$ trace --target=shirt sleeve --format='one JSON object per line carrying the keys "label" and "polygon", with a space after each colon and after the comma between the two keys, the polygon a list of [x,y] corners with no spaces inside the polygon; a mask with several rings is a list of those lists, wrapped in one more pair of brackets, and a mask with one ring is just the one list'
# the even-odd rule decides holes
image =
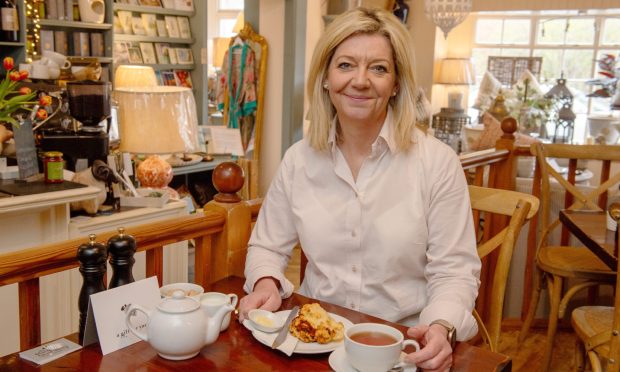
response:
{"label": "shirt sleeve", "polygon": [[264,277],[273,277],[280,282],[280,293],[283,298],[289,297],[293,293],[294,286],[284,275],[294,247],[298,241],[298,237],[294,222],[294,218],[289,200],[290,190],[293,174],[293,161],[290,149],[280,165],[261,207],[258,218],[251,235],[246,259],[245,270],[246,281],[243,289],[248,293],[252,291],[256,281]]}
{"label": "shirt sleeve", "polygon": [[472,338],[477,332],[477,324],[472,314],[480,282],[479,278],[481,264],[477,253],[474,228],[468,189],[461,165],[455,153],[446,151],[446,156],[434,158],[447,160],[434,163],[433,177],[429,187],[428,221],[429,237],[427,249],[427,264],[425,270],[427,281],[428,304],[420,313],[420,324],[428,324],[437,319],[445,319],[457,328],[457,340],[462,341]]}

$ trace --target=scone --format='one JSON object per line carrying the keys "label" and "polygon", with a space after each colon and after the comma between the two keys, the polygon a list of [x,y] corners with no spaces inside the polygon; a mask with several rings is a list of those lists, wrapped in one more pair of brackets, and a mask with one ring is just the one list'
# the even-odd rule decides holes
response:
{"label": "scone", "polygon": [[329,314],[317,303],[303,305],[300,310],[298,315],[294,318],[289,327],[291,334],[304,342],[316,342],[321,344],[325,344],[334,341],[339,341],[343,339],[344,335],[344,326],[341,322],[337,322],[329,316]]}

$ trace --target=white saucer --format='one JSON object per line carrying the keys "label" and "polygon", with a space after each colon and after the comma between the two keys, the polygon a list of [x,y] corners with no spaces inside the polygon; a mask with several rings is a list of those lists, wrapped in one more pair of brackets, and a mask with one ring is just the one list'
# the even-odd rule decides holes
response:
{"label": "white saucer", "polygon": [[[328,360],[331,368],[336,372],[357,372],[357,370],[350,365],[347,360],[346,357],[344,346],[343,346],[334,350],[330,355]],[[414,367],[408,367],[403,369],[404,372],[416,372],[418,368]],[[405,354],[401,352],[401,359]]]}

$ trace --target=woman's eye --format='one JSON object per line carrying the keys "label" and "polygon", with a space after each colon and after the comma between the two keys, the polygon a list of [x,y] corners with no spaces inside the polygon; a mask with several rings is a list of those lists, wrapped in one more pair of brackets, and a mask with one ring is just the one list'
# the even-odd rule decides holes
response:
{"label": "woman's eye", "polygon": [[371,68],[371,69],[377,72],[383,73],[387,73],[388,71],[387,67],[381,65],[377,65],[372,67]]}
{"label": "woman's eye", "polygon": [[346,62],[341,62],[343,63],[338,64],[338,68],[341,69],[349,69],[351,66],[351,64]]}

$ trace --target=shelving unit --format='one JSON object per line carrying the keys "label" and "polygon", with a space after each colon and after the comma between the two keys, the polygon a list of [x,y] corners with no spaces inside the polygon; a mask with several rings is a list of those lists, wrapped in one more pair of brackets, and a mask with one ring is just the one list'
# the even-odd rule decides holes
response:
{"label": "shelving unit", "polygon": [[2,51],[0,54],[0,59],[3,59],[5,57],[12,57],[15,61],[17,65],[25,60],[26,56],[26,20],[24,8],[24,0],[16,0],[16,4],[18,9],[19,23],[20,28],[19,35],[19,42],[0,42],[0,50]]}
{"label": "shelving unit", "polygon": [[[192,60],[196,58],[192,46],[197,40],[193,37],[176,37],[162,36],[158,28],[158,36],[139,35],[126,33],[119,33],[118,27],[115,27],[114,36],[114,53],[123,52],[131,44],[130,48],[141,47],[140,43],[152,43],[153,47],[156,51],[156,58],[158,63],[137,63],[114,54],[115,65],[127,64],[134,65],[147,65],[153,67],[161,78],[160,84],[167,81],[169,85],[172,81],[163,76],[166,71],[171,71],[174,76],[177,83],[175,70],[183,70],[191,73],[196,67],[195,63],[161,63],[161,56],[155,43],[161,43],[165,45],[159,47],[165,49],[170,49],[165,53],[172,53],[177,48],[185,48],[190,50],[192,54]],[[115,16],[119,18],[119,12],[124,11],[132,13],[132,19],[136,17],[140,17],[144,14],[154,14],[159,22],[170,16],[175,17],[186,17],[189,22],[196,12],[192,11],[180,10],[161,7],[134,5],[114,2],[113,7]],[[124,45],[119,45],[116,43],[128,43]],[[170,78],[170,72],[166,75]],[[169,26],[166,24],[167,31]]]}

